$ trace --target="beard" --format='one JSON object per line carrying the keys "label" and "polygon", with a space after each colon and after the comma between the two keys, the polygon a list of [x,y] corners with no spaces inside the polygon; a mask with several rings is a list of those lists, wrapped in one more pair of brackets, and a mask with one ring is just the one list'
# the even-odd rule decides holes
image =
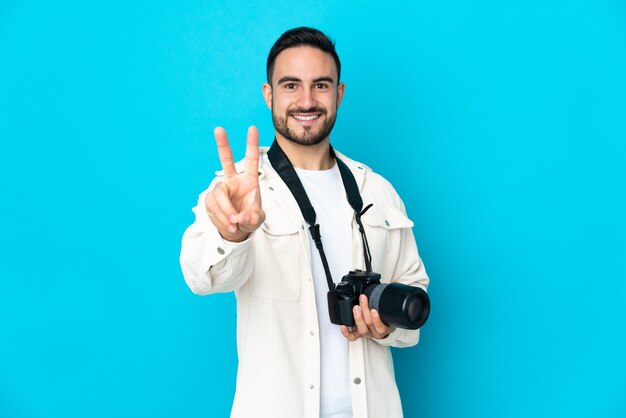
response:
{"label": "beard", "polygon": [[[307,109],[293,109],[288,112],[286,117],[282,117],[276,114],[272,107],[272,117],[274,126],[277,132],[281,134],[286,139],[296,144],[307,146],[312,146],[321,143],[324,139],[328,137],[334,126],[336,118],[336,112],[329,118],[325,109],[318,107]],[[288,121],[292,114],[297,114],[300,113],[319,113],[321,118],[323,118],[322,124],[316,132],[313,126],[303,126],[304,132],[299,135],[289,128]]]}

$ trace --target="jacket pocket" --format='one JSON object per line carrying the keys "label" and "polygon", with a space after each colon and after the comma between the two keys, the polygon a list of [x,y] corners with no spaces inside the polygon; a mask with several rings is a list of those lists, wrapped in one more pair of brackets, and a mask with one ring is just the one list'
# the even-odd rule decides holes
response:
{"label": "jacket pocket", "polygon": [[373,270],[381,274],[383,282],[388,282],[393,279],[391,276],[393,269],[401,251],[402,235],[403,231],[413,226],[413,222],[399,209],[393,206],[382,206],[374,204],[363,216],[362,218],[372,257],[372,266]]}
{"label": "jacket pocket", "polygon": [[302,248],[298,228],[278,212],[273,216],[268,216],[257,232],[255,239],[255,270],[250,282],[250,292],[252,296],[263,298],[291,301],[296,301],[299,296],[300,271],[302,262]]}
{"label": "jacket pocket", "polygon": [[363,223],[370,226],[390,230],[401,228],[411,228],[415,224],[400,210],[393,206],[381,206],[374,204],[366,213],[362,218]]}

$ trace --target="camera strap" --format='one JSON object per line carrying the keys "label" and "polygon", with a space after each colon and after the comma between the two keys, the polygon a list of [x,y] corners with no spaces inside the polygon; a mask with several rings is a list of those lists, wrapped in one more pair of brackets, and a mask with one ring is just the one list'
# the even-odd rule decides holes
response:
{"label": "camera strap", "polygon": [[[272,166],[287,186],[298,204],[303,216],[309,227],[309,231],[320,254],[328,285],[330,290],[334,290],[334,284],[323,248],[320,231],[320,225],[316,223],[316,213],[292,164],[275,139],[268,152],[268,157]],[[373,205],[371,203],[363,209],[363,202],[354,176],[345,163],[338,158],[331,145],[329,145],[331,154],[336,160],[349,204],[355,212],[355,216],[362,239],[366,271],[371,272],[371,255],[365,231],[361,219],[362,215]]]}

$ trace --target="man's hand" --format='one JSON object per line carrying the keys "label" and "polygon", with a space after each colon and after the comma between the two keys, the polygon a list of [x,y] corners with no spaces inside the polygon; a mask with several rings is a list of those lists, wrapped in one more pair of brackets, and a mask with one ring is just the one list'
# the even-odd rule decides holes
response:
{"label": "man's hand", "polygon": [[258,145],[258,130],[253,125],[248,129],[245,170],[241,173],[236,172],[233,156],[225,130],[219,126],[214,131],[219,157],[225,177],[224,181],[216,185],[214,189],[206,194],[205,203],[207,214],[223,238],[228,241],[235,242],[242,242],[265,221],[265,213],[262,209],[258,173],[259,152]]}
{"label": "man's hand", "polygon": [[353,308],[353,315],[357,326],[351,331],[344,325],[340,326],[342,334],[349,340],[354,341],[359,338],[366,337],[380,339],[384,338],[396,329],[395,328],[386,326],[382,321],[377,311],[373,309],[369,309],[368,301],[366,295],[360,295],[359,304]]}

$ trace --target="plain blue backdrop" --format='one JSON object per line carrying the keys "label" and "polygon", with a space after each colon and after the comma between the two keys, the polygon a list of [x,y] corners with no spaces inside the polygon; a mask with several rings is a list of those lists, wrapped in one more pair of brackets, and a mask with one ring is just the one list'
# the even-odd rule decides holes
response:
{"label": "plain blue backdrop", "polygon": [[433,312],[417,347],[394,351],[397,376],[407,418],[510,417],[625,417],[626,409],[626,4],[620,0],[377,2],[226,2],[220,1],[54,2],[5,0],[0,3],[0,417],[227,417],[233,397],[236,368],[234,295],[195,296],[185,286],[178,263],[181,234],[194,218],[190,209],[219,166],[211,130],[218,124],[228,129],[236,155],[243,156],[247,125],[258,125],[264,146],[272,142],[272,121],[261,95],[266,55],[277,36],[291,27],[311,24],[336,39],[347,90],[331,140],[336,148],[387,176],[404,199],[431,282]]}

